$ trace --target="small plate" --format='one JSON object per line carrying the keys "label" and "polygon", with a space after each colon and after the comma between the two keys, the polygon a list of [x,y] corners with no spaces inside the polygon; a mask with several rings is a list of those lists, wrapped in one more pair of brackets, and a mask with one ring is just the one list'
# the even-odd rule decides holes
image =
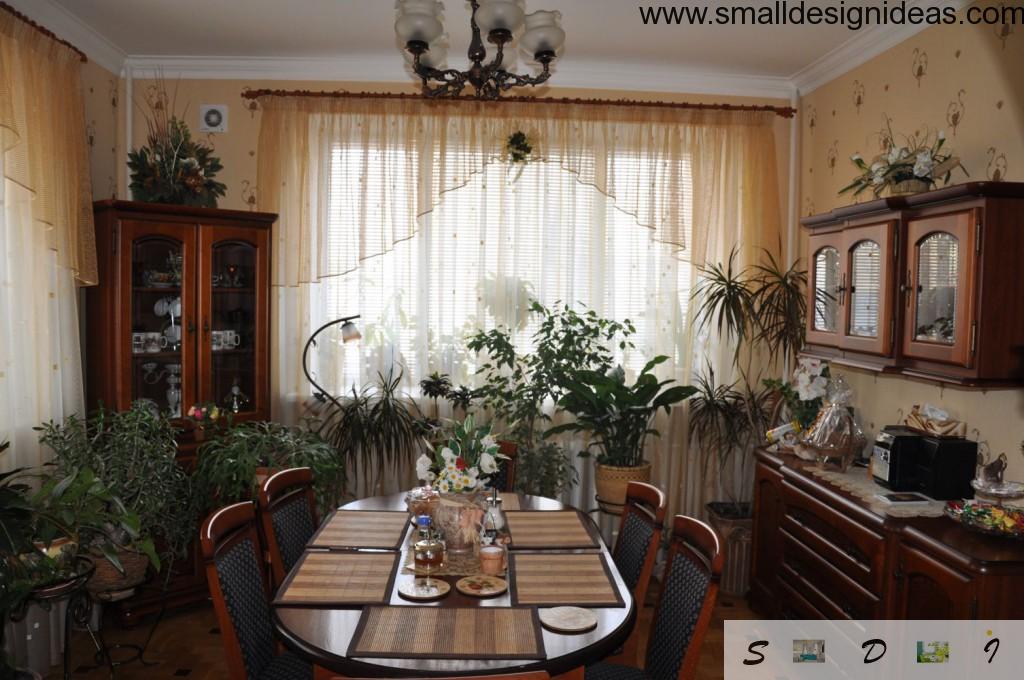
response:
{"label": "small plate", "polygon": [[484,575],[476,575],[460,579],[456,584],[456,589],[463,594],[476,597],[491,597],[499,595],[507,591],[508,585],[505,580],[494,576]]}
{"label": "small plate", "polygon": [[558,633],[581,633],[594,629],[597,625],[599,617],[591,610],[578,607],[563,606],[551,608],[539,609],[538,614],[541,623],[545,628]]}
{"label": "small plate", "polygon": [[414,601],[428,601],[440,599],[448,595],[451,589],[450,584],[443,580],[435,578],[429,579],[429,586],[427,586],[428,579],[418,577],[411,580],[406,580],[401,583],[398,588],[399,595],[406,599]]}

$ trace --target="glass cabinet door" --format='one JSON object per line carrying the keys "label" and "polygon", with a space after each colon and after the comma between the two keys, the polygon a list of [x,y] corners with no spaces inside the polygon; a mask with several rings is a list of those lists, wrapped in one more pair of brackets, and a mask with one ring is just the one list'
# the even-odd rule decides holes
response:
{"label": "glass cabinet door", "polygon": [[881,268],[881,249],[878,243],[870,240],[858,242],[850,252],[849,300],[849,335],[868,338],[877,338],[879,334],[881,289],[880,290]]}
{"label": "glass cabinet door", "polygon": [[973,296],[969,289],[974,267],[974,236],[976,229],[976,213],[972,210],[911,221],[908,225],[908,241],[911,249],[903,288],[908,312],[905,324],[905,353],[911,357],[953,363],[969,367],[974,349],[973,326]]}
{"label": "glass cabinet door", "polygon": [[809,237],[809,247],[811,265],[809,275],[809,288],[812,296],[809,302],[807,333],[808,342],[823,345],[838,346],[841,317],[842,269],[842,233],[835,233],[813,234]]}
{"label": "glass cabinet door", "polygon": [[127,383],[121,393],[129,395],[128,403],[118,404],[117,408],[126,408],[132,402],[142,400],[175,418],[182,415],[182,402],[193,391],[191,363],[193,359],[187,320],[193,313],[190,279],[194,256],[194,232],[190,226],[137,223],[124,223],[128,259],[127,274],[131,285],[125,287],[128,298],[125,305],[130,359],[124,379]]}
{"label": "glass cabinet door", "polygon": [[266,323],[266,300],[262,299],[266,288],[267,264],[266,233],[230,228],[208,228],[203,235],[203,264],[200,274],[200,284],[205,302],[202,315],[201,355],[203,359],[201,371],[202,401],[214,403],[236,416],[251,416],[264,408],[266,371],[260,368],[263,364],[260,358],[265,351]]}
{"label": "glass cabinet door", "polygon": [[892,355],[894,351],[894,310],[895,232],[897,225],[895,221],[850,227],[844,230],[843,263],[845,275],[839,289],[843,330],[840,346],[844,349],[886,356]]}

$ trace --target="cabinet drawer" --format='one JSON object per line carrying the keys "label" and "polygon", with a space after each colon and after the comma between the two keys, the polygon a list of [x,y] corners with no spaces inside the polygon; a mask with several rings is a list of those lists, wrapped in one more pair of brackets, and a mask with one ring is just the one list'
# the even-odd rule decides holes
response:
{"label": "cabinet drawer", "polygon": [[800,592],[789,583],[783,575],[780,568],[780,577],[777,582],[778,588],[780,618],[791,620],[812,620],[829,618],[826,614],[818,609]]}
{"label": "cabinet drawer", "polygon": [[807,547],[785,530],[781,530],[783,549],[783,564],[790,577],[790,581],[808,587],[816,593],[815,597],[823,601],[819,608],[829,609],[851,619],[874,619],[879,617],[881,612],[880,598],[867,590],[843,574],[814,551]]}
{"label": "cabinet drawer", "polygon": [[783,529],[846,576],[875,595],[882,594],[884,579],[884,537],[855,520],[833,509],[818,499],[788,482],[783,480],[783,491],[784,513],[780,524]]}

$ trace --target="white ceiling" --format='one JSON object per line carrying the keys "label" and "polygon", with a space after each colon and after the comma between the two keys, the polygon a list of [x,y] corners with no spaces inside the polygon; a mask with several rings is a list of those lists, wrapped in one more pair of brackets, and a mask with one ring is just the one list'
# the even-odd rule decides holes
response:
{"label": "white ceiling", "polygon": [[[409,78],[394,42],[394,0],[9,0],[18,8],[89,52],[102,52],[108,62],[119,53],[137,68],[162,66],[169,76],[176,68],[188,77],[275,77],[319,79],[326,77],[357,80],[402,81]],[[565,51],[556,68],[557,85],[664,91],[748,92],[762,96],[785,91],[816,69],[853,68],[869,48],[888,47],[917,31],[911,27],[873,27],[854,32],[842,26],[644,26],[633,0],[527,0],[527,10],[558,9],[568,36]],[[469,38],[469,2],[448,0],[446,27],[451,37],[450,66],[462,67]],[[776,0],[734,0],[737,5],[774,6]],[[721,6],[721,0],[691,0],[691,5]],[[882,5],[884,0],[860,0],[863,5]],[[816,5],[839,4],[841,0],[817,0]],[[931,0],[912,0],[912,4],[937,4]],[[109,68],[99,54],[89,54]],[[663,1],[651,4],[682,4]]]}

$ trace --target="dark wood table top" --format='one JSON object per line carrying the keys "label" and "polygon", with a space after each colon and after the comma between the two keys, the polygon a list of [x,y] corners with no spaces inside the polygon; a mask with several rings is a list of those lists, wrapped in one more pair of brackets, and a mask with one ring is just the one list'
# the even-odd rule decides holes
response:
{"label": "dark wood table top", "polygon": [[[362,608],[317,608],[274,605],[274,621],[278,633],[292,651],[311,662],[337,673],[353,677],[398,677],[444,675],[478,675],[543,670],[554,676],[600,659],[612,653],[626,641],[635,623],[635,609],[632,596],[610,558],[610,552],[603,539],[599,539],[600,549],[607,556],[617,588],[626,606],[619,608],[593,608],[598,617],[598,627],[586,633],[568,635],[555,633],[542,628],[546,660],[464,660],[349,658],[346,654],[360,618]],[[430,606],[447,607],[506,607],[511,605],[510,593],[487,599],[469,597],[458,593],[454,586],[460,576],[433,576],[447,581],[452,585],[451,594]],[[404,493],[359,500],[345,505],[344,509],[369,510],[406,510]],[[569,507],[555,500],[533,496],[520,496],[521,510],[561,510]],[[406,601],[396,591],[401,583],[416,578],[410,574],[402,574],[400,566],[390,598],[390,606],[421,606],[425,604]],[[596,525],[586,516],[592,530],[599,537]],[[407,539],[403,544],[403,552],[409,548]],[[400,563],[404,564],[406,557],[403,553]]]}

